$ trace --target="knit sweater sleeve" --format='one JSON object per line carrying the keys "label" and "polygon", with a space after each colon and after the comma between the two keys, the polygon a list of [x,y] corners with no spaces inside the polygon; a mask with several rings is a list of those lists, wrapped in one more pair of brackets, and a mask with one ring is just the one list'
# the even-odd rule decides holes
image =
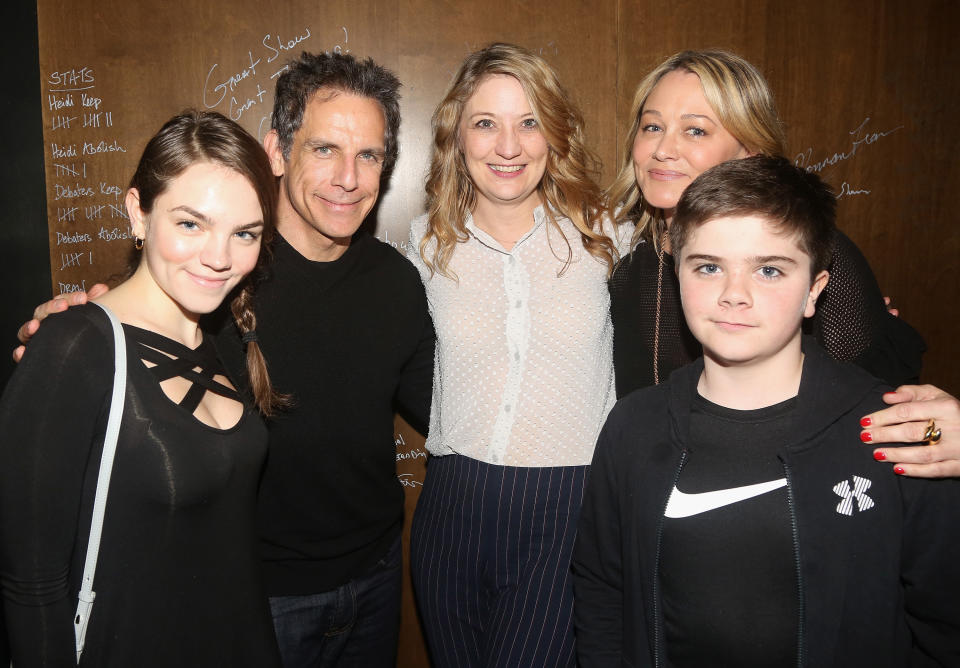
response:
{"label": "knit sweater sleeve", "polygon": [[408,422],[423,435],[427,434],[430,416],[436,338],[431,316],[429,312],[424,287],[418,276],[412,271],[416,294],[415,300],[417,319],[416,326],[419,332],[417,347],[402,369],[398,385],[397,396],[398,407],[401,413]]}
{"label": "knit sweater sleeve", "polygon": [[0,407],[0,429],[4,435],[0,449],[0,582],[14,665],[21,667],[75,666],[74,634],[72,620],[75,605],[70,589],[72,555],[83,546],[77,538],[85,474],[93,445],[102,440],[104,418],[113,375],[112,343],[89,317],[91,307],[78,307],[50,318],[33,339],[24,358],[5,389]]}
{"label": "knit sweater sleeve", "polygon": [[[407,390],[399,397],[401,405],[407,410],[400,411],[416,429],[425,435],[436,426],[436,413],[433,394],[434,377],[437,371],[436,360],[436,334],[425,290],[425,285],[430,273],[420,253],[420,244],[427,231],[427,216],[423,215],[411,222],[408,243],[406,249],[406,257],[413,265],[421,279],[421,284],[424,290],[424,319],[420,343],[417,351],[404,371]],[[424,389],[423,379],[429,378],[429,385]]]}
{"label": "knit sweater sleeve", "polygon": [[839,233],[830,270],[830,278],[827,286],[817,303],[817,310],[812,322],[812,334],[834,359],[853,362],[877,377],[894,386],[916,381],[919,376],[925,344],[919,334],[903,320],[888,313],[879,287],[867,260],[853,242],[844,233]]}

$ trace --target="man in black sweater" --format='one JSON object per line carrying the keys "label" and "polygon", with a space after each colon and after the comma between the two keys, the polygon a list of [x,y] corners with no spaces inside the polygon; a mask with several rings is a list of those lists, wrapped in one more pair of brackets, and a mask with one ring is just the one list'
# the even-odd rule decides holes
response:
{"label": "man in black sweater", "polygon": [[[396,250],[359,231],[396,159],[399,121],[398,79],[371,60],[359,61],[346,54],[302,54],[278,80],[272,129],[263,142],[280,185],[277,227],[279,235],[267,276],[256,293],[257,333],[276,390],[291,395],[293,407],[267,422],[272,436],[258,504],[265,581],[285,666],[394,666],[400,603],[400,541],[404,496],[395,471],[393,415],[397,406],[422,430],[428,419],[433,367],[434,335],[422,284],[414,268]],[[218,336],[218,347],[230,372],[242,374],[241,340],[230,322]]]}

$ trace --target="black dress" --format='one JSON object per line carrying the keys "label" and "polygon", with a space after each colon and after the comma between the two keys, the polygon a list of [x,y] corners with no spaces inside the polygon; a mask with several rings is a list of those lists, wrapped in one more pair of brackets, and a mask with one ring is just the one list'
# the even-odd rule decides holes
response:
{"label": "black dress", "polygon": [[[194,407],[174,404],[162,391],[157,378],[166,366],[168,377],[181,375],[195,381],[192,400],[198,403],[213,373],[221,373],[212,345],[206,340],[194,351],[154,333],[124,324],[128,359],[126,400],[109,493],[94,588],[97,593],[80,666],[114,667],[229,666],[279,666],[268,606],[261,588],[254,527],[256,489],[268,438],[260,417],[248,409],[235,427],[221,430],[205,425],[192,416]],[[109,322],[100,308],[88,304],[48,318],[4,392],[0,415],[0,579],[14,663],[23,666],[75,666],[73,618],[83,565],[113,375],[113,345]],[[181,362],[171,362],[150,347],[172,352]],[[140,358],[160,363],[149,370]]]}
{"label": "black dress", "polygon": [[[926,344],[906,322],[887,313],[882,295],[867,261],[853,242],[842,233],[838,233],[828,284],[818,300],[815,315],[804,322],[804,327],[834,359],[853,362],[893,386],[917,381]],[[618,398],[636,389],[654,384],[654,343],[658,274],[658,259],[651,243],[644,241],[618,263],[609,282],[614,339],[614,361]],[[703,353],[700,345],[690,332],[684,319],[673,257],[665,252],[662,280],[657,364],[660,382],[664,382],[673,370],[694,360]]]}

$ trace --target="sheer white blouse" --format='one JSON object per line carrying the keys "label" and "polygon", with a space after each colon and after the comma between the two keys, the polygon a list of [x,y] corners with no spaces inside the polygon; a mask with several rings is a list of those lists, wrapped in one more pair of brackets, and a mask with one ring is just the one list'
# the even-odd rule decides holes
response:
{"label": "sheer white blouse", "polygon": [[[589,465],[600,428],[615,401],[611,324],[606,264],[584,250],[578,230],[568,219],[558,216],[559,227],[569,243],[573,258],[564,271],[569,247],[555,227],[549,225],[542,207],[535,209],[535,225],[509,251],[467,218],[468,241],[456,245],[448,268],[458,281],[429,271],[418,252],[427,227],[426,215],[413,221],[407,254],[423,278],[437,337],[430,430],[426,445],[433,455],[459,454],[492,464],[529,467]],[[632,231],[607,224],[604,231],[614,239],[621,255],[627,252]]]}

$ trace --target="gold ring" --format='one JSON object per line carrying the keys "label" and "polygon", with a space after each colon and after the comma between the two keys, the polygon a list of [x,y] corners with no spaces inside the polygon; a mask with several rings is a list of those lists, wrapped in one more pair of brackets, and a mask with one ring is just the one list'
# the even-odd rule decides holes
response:
{"label": "gold ring", "polygon": [[928,422],[922,440],[924,444],[929,445],[938,443],[941,439],[942,433],[940,428],[936,426],[935,420],[931,418]]}

